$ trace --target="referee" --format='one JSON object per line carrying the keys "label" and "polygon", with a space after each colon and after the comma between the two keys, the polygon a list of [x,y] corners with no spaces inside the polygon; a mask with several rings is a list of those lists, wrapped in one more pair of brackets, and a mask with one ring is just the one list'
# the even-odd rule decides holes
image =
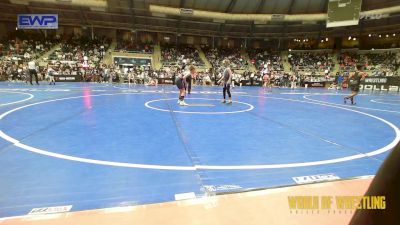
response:
{"label": "referee", "polygon": [[30,79],[30,84],[33,85],[32,80],[32,76],[34,75],[36,80],[36,84],[39,85],[37,71],[36,64],[34,60],[33,59],[29,62],[28,63],[28,67]]}

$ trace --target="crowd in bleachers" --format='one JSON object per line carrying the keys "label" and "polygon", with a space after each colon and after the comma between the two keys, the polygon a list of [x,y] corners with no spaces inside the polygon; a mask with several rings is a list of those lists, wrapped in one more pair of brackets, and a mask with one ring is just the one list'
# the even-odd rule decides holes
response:
{"label": "crowd in bleachers", "polygon": [[202,61],[200,57],[199,52],[196,48],[189,46],[181,46],[177,47],[168,45],[164,45],[161,49],[161,60],[164,66],[177,66],[182,65],[183,61],[185,63],[189,63],[198,66],[204,66],[204,62]]}
{"label": "crowd in bleachers", "polygon": [[229,59],[232,68],[238,70],[242,70],[246,68],[248,64],[247,60],[244,60],[242,57],[239,49],[230,49],[210,48],[204,48],[203,50],[205,53],[207,59],[211,64],[214,68],[218,68],[222,66],[222,61],[225,59]]}
{"label": "crowd in bleachers", "polygon": [[27,73],[27,63],[31,60],[35,60],[51,49],[59,40],[53,39],[46,39],[39,37],[31,35],[25,35],[19,38],[2,39],[0,42],[0,78],[4,80],[5,79],[21,79],[26,77]]}
{"label": "crowd in bleachers", "polygon": [[292,70],[307,71],[323,71],[327,70],[330,71],[333,69],[334,65],[333,59],[331,55],[329,53],[325,52],[295,52],[291,51],[288,57],[288,60],[292,67]]}
{"label": "crowd in bleachers", "polygon": [[101,68],[103,67],[102,60],[106,53],[111,41],[103,37],[96,37],[92,40],[80,37],[73,37],[66,40],[63,40],[60,44],[60,48],[56,49],[47,59],[48,67],[50,67],[54,70],[52,72],[57,75],[66,75],[64,76],[76,75],[81,76],[85,81],[88,78],[96,77],[95,74],[100,73]]}
{"label": "crowd in bleachers", "polygon": [[272,69],[276,71],[280,71],[284,70],[283,66],[283,62],[282,60],[279,52],[270,52],[266,50],[258,49],[253,49],[248,51],[249,56],[251,63],[255,65],[258,70],[263,69],[267,64],[271,65]]}
{"label": "crowd in bleachers", "polygon": [[[44,54],[58,43],[59,47],[43,60],[38,68],[39,78],[43,79],[51,73],[56,75],[79,76],[85,81],[98,81],[117,82],[129,80],[134,80],[141,84],[157,78],[173,77],[184,64],[191,64],[204,69],[205,64],[200,57],[200,50],[194,47],[185,45],[177,46],[169,45],[161,46],[161,61],[163,65],[163,69],[155,71],[151,70],[150,65],[134,65],[132,69],[117,65],[108,66],[104,64],[103,59],[112,41],[104,37],[96,37],[92,40],[87,38],[77,37],[68,38],[64,37],[56,39],[32,38],[4,40],[0,41],[0,75],[2,79],[17,80],[26,80],[27,74],[27,62]],[[284,63],[280,53],[258,49],[251,49],[247,51],[249,59],[245,59],[240,49],[225,49],[204,47],[202,50],[213,68],[213,72],[199,72],[198,80],[207,83],[214,83],[221,75],[222,60],[229,59],[230,65],[234,72],[234,80],[245,80],[262,81],[264,70],[278,81],[285,84],[289,75],[284,73]],[[354,70],[355,65],[362,64],[369,73],[374,76],[392,76],[399,75],[400,63],[400,51],[350,51],[340,53],[338,60],[340,68],[339,73],[344,74]],[[291,66],[291,73],[306,80],[310,80],[321,75],[327,80],[326,75],[332,72],[334,65],[333,55],[326,51],[290,51],[288,57],[288,62]],[[146,44],[134,44],[130,42],[119,42],[116,51],[122,51],[144,53],[153,53],[153,46]],[[248,62],[253,63],[258,72],[250,72]]]}
{"label": "crowd in bleachers", "polygon": [[46,52],[54,45],[55,41],[51,40],[29,39],[22,40],[17,39],[9,40],[4,40],[0,42],[0,58],[3,60],[29,60],[32,58],[40,57],[39,56]]}
{"label": "crowd in bleachers", "polygon": [[391,76],[395,75],[398,71],[400,63],[400,54],[392,52],[382,52],[384,53],[374,54],[370,53],[361,55],[360,58],[361,58],[361,62],[363,62],[366,67],[366,70],[372,71],[372,75],[379,76]]}
{"label": "crowd in bleachers", "polygon": [[398,75],[398,71],[400,67],[400,53],[393,52],[387,51],[389,52],[373,52],[375,53],[369,52],[364,53],[350,52],[344,52],[340,54],[339,58],[339,62],[341,71],[346,72],[353,71],[358,63],[359,64],[363,65],[366,71],[370,71],[372,76],[391,76]]}
{"label": "crowd in bleachers", "polygon": [[149,54],[153,53],[153,45],[151,44],[136,43],[131,41],[119,41],[116,46],[115,51],[118,51],[132,53],[140,53]]}
{"label": "crowd in bleachers", "polygon": [[92,40],[84,38],[78,37],[74,37],[67,40],[62,41],[59,49],[57,49],[49,56],[48,60],[52,61],[75,62],[82,62],[87,61],[93,65],[99,64],[106,52],[109,46],[111,41],[103,37],[97,37]]}
{"label": "crowd in bleachers", "polygon": [[345,71],[355,70],[354,69],[355,67],[358,62],[358,58],[356,53],[354,52],[344,52],[342,53],[341,53],[338,60],[340,68],[340,70]]}

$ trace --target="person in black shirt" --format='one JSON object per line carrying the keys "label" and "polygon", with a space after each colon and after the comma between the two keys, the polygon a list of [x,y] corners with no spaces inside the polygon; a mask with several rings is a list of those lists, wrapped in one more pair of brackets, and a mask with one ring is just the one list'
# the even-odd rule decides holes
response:
{"label": "person in black shirt", "polygon": [[354,97],[358,94],[361,81],[362,80],[365,78],[366,74],[362,69],[363,69],[362,65],[357,65],[357,71],[356,71],[352,74],[349,76],[348,81],[349,86],[352,92],[350,95],[345,97],[344,99],[344,103],[346,104],[348,99],[352,100],[351,101],[351,104],[354,105],[356,104],[354,100]]}
{"label": "person in black shirt", "polygon": [[285,72],[282,78],[283,81],[282,84],[283,87],[289,87],[289,75],[286,73]]}

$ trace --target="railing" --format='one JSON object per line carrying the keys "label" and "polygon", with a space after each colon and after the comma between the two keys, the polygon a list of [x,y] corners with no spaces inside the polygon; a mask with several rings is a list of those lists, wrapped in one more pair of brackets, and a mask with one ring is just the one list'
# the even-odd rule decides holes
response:
{"label": "railing", "polygon": [[153,54],[153,50],[146,51],[140,50],[129,50],[119,49],[115,49],[114,52],[118,52],[131,53],[146,54]]}

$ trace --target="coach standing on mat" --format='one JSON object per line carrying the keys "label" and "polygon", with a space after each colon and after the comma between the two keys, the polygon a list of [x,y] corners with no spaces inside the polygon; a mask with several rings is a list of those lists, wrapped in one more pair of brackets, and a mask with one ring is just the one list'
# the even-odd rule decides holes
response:
{"label": "coach standing on mat", "polygon": [[354,100],[354,97],[358,94],[359,90],[359,87],[361,83],[361,79],[362,80],[365,78],[366,74],[362,69],[364,67],[361,65],[357,65],[357,71],[356,71],[350,75],[348,79],[348,83],[352,92],[350,95],[344,98],[344,102],[346,105],[347,101],[345,100],[349,99],[351,100],[351,104],[354,105],[356,104]]}
{"label": "coach standing on mat", "polygon": [[29,74],[30,80],[30,84],[33,85],[32,80],[32,76],[34,75],[36,80],[36,84],[39,85],[37,71],[36,64],[33,58],[28,64]]}
{"label": "coach standing on mat", "polygon": [[[221,79],[217,82],[220,83],[222,82],[223,90],[223,98],[222,103],[226,103],[230,104],[232,103],[232,99],[230,89],[232,81],[232,78],[233,74],[229,66],[230,62],[226,58],[223,62],[223,66],[225,67],[223,71]],[[228,102],[226,102],[226,93],[228,93],[229,98]]]}

